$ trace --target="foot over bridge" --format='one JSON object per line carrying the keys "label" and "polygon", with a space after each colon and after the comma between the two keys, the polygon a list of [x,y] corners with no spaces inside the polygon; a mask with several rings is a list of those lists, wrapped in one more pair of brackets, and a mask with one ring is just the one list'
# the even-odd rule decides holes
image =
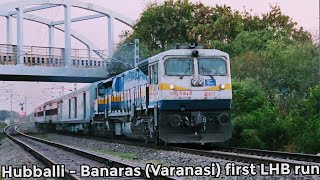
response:
{"label": "foot over bridge", "polygon": [[[93,82],[107,78],[108,74],[106,67],[111,61],[114,49],[114,22],[117,21],[133,28],[134,21],[125,16],[104,7],[76,0],[19,0],[0,5],[0,17],[6,18],[7,41],[6,44],[0,44],[0,80],[7,81],[35,81],[58,82],[77,82],[88,83]],[[96,48],[95,44],[79,33],[71,28],[71,23],[89,20],[98,18],[106,18],[106,24],[107,30],[106,34],[107,45],[106,52],[100,51]],[[47,26],[48,30],[48,47],[24,46],[23,20],[35,22]],[[30,13],[47,9],[62,6],[64,14],[64,19],[57,21],[53,19],[48,19]],[[64,32],[64,48],[54,48],[54,33],[55,29]],[[90,14],[74,18],[71,17],[71,12],[73,8],[78,8],[92,12]],[[73,49],[71,46],[71,38],[74,38],[86,46],[87,49]],[[16,36],[17,42],[13,45],[12,38],[13,34],[12,21],[16,19]]]}
{"label": "foot over bridge", "polygon": [[[7,81],[32,81],[55,82],[70,82],[89,83],[101,80],[106,79],[108,75],[106,67],[109,62],[100,57],[96,57],[92,55],[88,58],[88,50],[71,49],[71,62],[68,66],[65,61],[64,56],[64,48],[32,47],[25,46],[24,49],[26,53],[24,53],[23,62],[18,62],[18,58],[16,52],[16,45],[10,45],[0,44],[0,80]],[[99,55],[103,56],[103,51],[99,52],[95,50],[96,56]]]}

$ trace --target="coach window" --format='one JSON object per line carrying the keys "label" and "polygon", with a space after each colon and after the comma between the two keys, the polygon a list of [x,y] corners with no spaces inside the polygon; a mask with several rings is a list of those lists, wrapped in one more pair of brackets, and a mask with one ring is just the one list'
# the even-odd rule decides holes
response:
{"label": "coach window", "polygon": [[150,66],[150,84],[158,84],[158,64],[153,64],[155,65]]}

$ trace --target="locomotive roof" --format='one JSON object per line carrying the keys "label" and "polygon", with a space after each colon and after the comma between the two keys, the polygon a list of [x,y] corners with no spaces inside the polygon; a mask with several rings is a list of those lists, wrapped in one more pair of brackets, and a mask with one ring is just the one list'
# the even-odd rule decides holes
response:
{"label": "locomotive roof", "polygon": [[215,49],[199,49],[196,48],[192,49],[174,49],[168,50],[153,56],[148,58],[144,60],[139,62],[135,68],[125,71],[119,74],[108,79],[103,81],[103,83],[106,83],[111,81],[116,77],[120,77],[134,70],[140,69],[139,70],[143,71],[141,72],[145,72],[146,68],[148,68],[148,64],[159,60],[159,57],[167,56],[182,55],[189,55],[190,53],[190,51],[195,50],[199,51],[200,55],[205,53],[206,54],[211,55],[209,54],[213,54],[217,56],[224,56],[228,58],[229,56],[228,54],[222,51]]}
{"label": "locomotive roof", "polygon": [[225,57],[229,58],[229,54],[220,50],[214,49],[199,49],[196,48],[192,49],[173,49],[165,51],[142,61],[138,64],[138,67],[142,67],[148,65],[146,64],[152,63],[159,60],[159,57],[169,56],[182,55],[192,55],[189,53],[193,51],[194,50],[200,51],[199,52],[199,54],[200,56],[204,54],[209,55],[221,56],[225,56]]}

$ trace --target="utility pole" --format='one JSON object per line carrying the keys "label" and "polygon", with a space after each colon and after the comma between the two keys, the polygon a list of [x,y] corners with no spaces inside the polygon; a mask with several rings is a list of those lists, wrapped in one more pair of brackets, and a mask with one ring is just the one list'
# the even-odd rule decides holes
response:
{"label": "utility pole", "polygon": [[25,104],[24,102],[25,106],[25,115],[27,115],[27,99],[25,95]]}
{"label": "utility pole", "polygon": [[136,67],[140,60],[140,50],[139,39],[134,39],[134,67]]}
{"label": "utility pole", "polygon": [[12,118],[12,92],[11,90],[10,99],[10,104],[11,108],[10,115],[10,121]]}

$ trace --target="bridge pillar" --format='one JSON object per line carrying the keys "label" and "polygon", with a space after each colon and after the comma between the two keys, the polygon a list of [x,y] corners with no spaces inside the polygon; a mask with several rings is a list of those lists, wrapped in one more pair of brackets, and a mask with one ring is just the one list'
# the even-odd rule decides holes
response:
{"label": "bridge pillar", "polygon": [[[8,45],[12,45],[12,16],[8,16],[6,17],[7,23],[7,35],[6,33],[7,37],[7,43]],[[7,51],[8,55],[9,54],[15,53],[13,51],[13,48],[10,46],[8,46]]]}
{"label": "bridge pillar", "polygon": [[17,64],[24,64],[24,60],[23,43],[23,9],[21,5],[20,7],[16,9],[17,11]]}
{"label": "bridge pillar", "polygon": [[66,1],[68,2],[64,7],[64,19],[65,29],[64,27],[65,33],[65,50],[64,55],[65,65],[68,67],[72,66],[71,65],[71,8],[70,1]]}
{"label": "bridge pillar", "polygon": [[53,58],[53,55],[52,51],[53,53],[54,41],[54,26],[52,25],[50,25],[48,26],[49,30],[48,28],[49,32],[49,45],[48,43],[49,47],[49,63],[48,61],[49,65],[51,63]]}
{"label": "bridge pillar", "polygon": [[91,60],[91,47],[87,46],[88,51],[87,52],[88,60]]}
{"label": "bridge pillar", "polygon": [[114,46],[114,18],[113,16],[109,16],[108,19],[108,58],[111,58],[113,54]]}
{"label": "bridge pillar", "polygon": [[6,33],[7,37],[7,44],[10,44],[11,46],[12,42],[12,16],[8,16],[6,17],[7,23],[7,35]]}

